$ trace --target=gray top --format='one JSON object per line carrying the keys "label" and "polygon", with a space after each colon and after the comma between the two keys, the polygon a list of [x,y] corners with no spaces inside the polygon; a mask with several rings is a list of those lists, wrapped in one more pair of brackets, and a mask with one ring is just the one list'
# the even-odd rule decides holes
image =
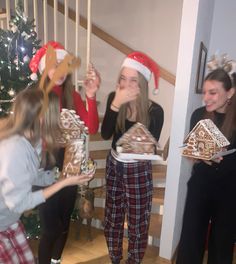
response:
{"label": "gray top", "polygon": [[6,230],[9,226],[18,221],[22,213],[25,211],[33,208],[39,204],[45,202],[42,190],[32,192],[32,185],[37,185],[41,186],[50,185],[53,181],[53,172],[47,171],[39,170],[40,160],[39,155],[30,143],[24,136],[15,135],[1,141],[0,142],[0,214],[0,231]]}

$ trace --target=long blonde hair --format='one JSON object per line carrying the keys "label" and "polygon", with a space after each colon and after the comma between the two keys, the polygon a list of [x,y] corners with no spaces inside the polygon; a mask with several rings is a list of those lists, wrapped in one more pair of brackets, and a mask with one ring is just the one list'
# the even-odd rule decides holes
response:
{"label": "long blonde hair", "polygon": [[[66,108],[68,109],[75,110],[74,102],[73,97],[73,93],[75,89],[72,80],[72,74],[68,74],[65,80],[61,86],[60,84],[60,86],[62,90],[62,99],[61,97],[62,103],[62,108]],[[44,85],[44,87],[48,87],[46,86],[50,83],[50,79],[47,75]]]}
{"label": "long blonde hair", "polygon": [[36,84],[22,91],[17,95],[12,107],[12,113],[5,119],[1,120],[0,125],[0,140],[7,138],[14,135],[24,135],[30,141],[33,146],[39,142],[39,140],[43,140],[43,152],[47,154],[42,157],[42,164],[47,164],[54,165],[55,161],[55,152],[57,148],[57,143],[56,141],[60,134],[59,122],[60,114],[59,98],[53,92],[48,95],[49,99],[49,103],[44,113],[42,112],[44,108],[44,93],[38,88],[37,84]]}
{"label": "long blonde hair", "polygon": [[57,139],[59,139],[61,135],[60,130],[59,124],[60,120],[60,104],[58,96],[53,92],[52,92],[48,95],[49,99],[49,103],[46,112],[44,113],[42,130],[43,143],[44,141],[43,148],[43,152],[41,166],[44,167],[49,167],[54,165],[56,161],[55,156],[59,146],[57,142]]}
{"label": "long blonde hair", "polygon": [[[149,126],[149,122],[150,122],[148,113],[149,109],[148,89],[148,83],[147,81],[142,74],[138,72],[138,84],[140,88],[140,94],[136,100],[137,110],[136,122],[139,122],[143,124],[147,127]],[[117,118],[117,122],[116,129],[121,131],[123,134],[125,131],[125,121],[127,117],[127,112],[129,108],[130,112],[131,110],[129,103],[126,103],[120,107],[119,113]],[[118,83],[120,82],[120,78],[121,74],[119,76]]]}

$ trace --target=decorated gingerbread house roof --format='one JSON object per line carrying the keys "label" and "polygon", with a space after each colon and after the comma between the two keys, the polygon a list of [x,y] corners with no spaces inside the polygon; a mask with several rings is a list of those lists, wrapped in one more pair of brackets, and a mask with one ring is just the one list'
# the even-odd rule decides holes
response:
{"label": "decorated gingerbread house roof", "polygon": [[131,127],[117,142],[116,144],[117,148],[117,152],[142,154],[147,153],[155,154],[158,144],[156,140],[144,125],[140,123],[137,123]]}
{"label": "decorated gingerbread house roof", "polygon": [[88,129],[80,118],[75,112],[74,110],[62,109],[60,117],[60,127],[62,136],[60,137],[59,142],[65,149],[65,153],[62,172],[61,175],[63,177],[73,176],[81,173],[86,174],[91,174],[95,171],[96,167],[95,162],[91,159],[86,157],[87,149],[86,150],[87,144],[86,144]]}
{"label": "decorated gingerbread house roof", "polygon": [[218,152],[222,150],[222,149],[230,144],[228,140],[227,139],[210,119],[203,119],[205,120],[200,120],[191,131],[188,135],[184,141],[185,147],[182,154],[185,156],[196,158],[209,160],[210,159]]}
{"label": "decorated gingerbread house roof", "polygon": [[88,129],[78,115],[77,116],[74,110],[62,109],[60,116],[60,127],[62,136],[60,140],[61,145],[66,144],[74,140],[83,139],[88,133]]}

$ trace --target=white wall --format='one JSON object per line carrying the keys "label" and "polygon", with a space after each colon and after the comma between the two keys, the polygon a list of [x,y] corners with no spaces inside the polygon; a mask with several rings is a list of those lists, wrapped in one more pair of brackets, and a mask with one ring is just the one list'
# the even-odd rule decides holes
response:
{"label": "white wall", "polygon": [[212,29],[210,42],[209,55],[213,55],[216,51],[220,54],[227,53],[229,56],[229,58],[236,59],[236,50],[235,46],[236,40],[235,27],[236,21],[235,17],[236,7],[236,0],[227,0],[226,2],[219,0],[215,0],[215,8],[214,12],[213,25]]}
{"label": "white wall", "polygon": [[[133,49],[142,51],[150,55],[158,63],[175,75],[176,71],[177,55],[178,47],[182,0],[168,0],[164,1],[156,0],[118,0],[100,0],[98,1],[94,0],[92,3],[92,18],[94,23],[113,36],[120,40]],[[101,72],[103,83],[98,97],[101,102],[100,112],[104,114],[107,95],[110,91],[114,90],[120,66],[124,58],[124,55],[100,41],[95,36],[92,40],[92,57],[96,65]],[[169,135],[171,119],[174,91],[174,87],[164,80],[160,80],[160,90],[157,96],[152,96],[153,79],[150,86],[150,98],[163,106],[165,114],[165,120],[160,142],[163,147]]]}
{"label": "white wall", "polygon": [[192,111],[201,104],[201,97],[195,94],[195,87],[197,66],[200,42],[203,41],[208,48],[209,44],[209,38],[211,30],[211,24],[214,4],[214,0],[184,0],[183,7],[180,37],[180,44],[178,56],[177,73],[173,111],[170,146],[167,174],[164,208],[164,212],[161,236],[160,249],[160,256],[166,259],[171,259],[178,244],[180,234],[182,225],[182,216],[185,202],[186,190],[186,184],[190,176],[191,168],[191,164],[185,159],[181,157],[181,151],[179,148],[183,143],[184,138],[189,130],[189,121]]}
{"label": "white wall", "polygon": [[[92,22],[105,31],[118,39],[134,50],[139,50],[144,52],[151,56],[159,64],[175,75],[176,71],[177,55],[178,47],[182,0],[168,0],[164,1],[158,0],[118,0],[92,0]],[[125,56],[96,37],[92,37],[91,59],[100,72],[102,77],[102,85],[97,97],[100,102],[99,109],[99,113],[104,114],[107,96],[115,87],[120,66]],[[153,96],[152,92],[153,84],[153,79],[150,84],[150,98],[163,106],[165,114],[165,120],[160,142],[163,147],[169,135],[171,119],[174,91],[174,86],[161,79],[160,82],[160,90],[157,96]],[[86,15],[86,0],[81,0],[81,9],[83,14]],[[73,32],[73,27],[70,28]],[[82,29],[82,36],[84,30]]]}

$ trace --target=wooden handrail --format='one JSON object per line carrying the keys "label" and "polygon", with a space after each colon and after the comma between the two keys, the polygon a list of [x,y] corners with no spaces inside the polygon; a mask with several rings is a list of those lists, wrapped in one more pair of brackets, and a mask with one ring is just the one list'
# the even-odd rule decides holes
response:
{"label": "wooden handrail", "polygon": [[0,8],[0,14],[2,15],[6,15],[6,9],[2,8]]}
{"label": "wooden handrail", "polygon": [[[132,52],[135,51],[120,41],[93,24],[92,23],[92,28],[91,30],[93,34],[124,54],[127,55]],[[173,85],[175,85],[175,76],[171,73],[159,65],[160,73],[160,77],[168,82]],[[68,14],[69,18],[73,21],[75,22],[76,15],[75,11],[70,8],[69,7]],[[87,29],[87,19],[84,17],[80,15],[80,24],[83,28]],[[64,14],[64,4],[58,2],[58,11],[63,14]],[[54,1],[52,0],[47,0],[48,4],[52,7],[54,7]]]}

